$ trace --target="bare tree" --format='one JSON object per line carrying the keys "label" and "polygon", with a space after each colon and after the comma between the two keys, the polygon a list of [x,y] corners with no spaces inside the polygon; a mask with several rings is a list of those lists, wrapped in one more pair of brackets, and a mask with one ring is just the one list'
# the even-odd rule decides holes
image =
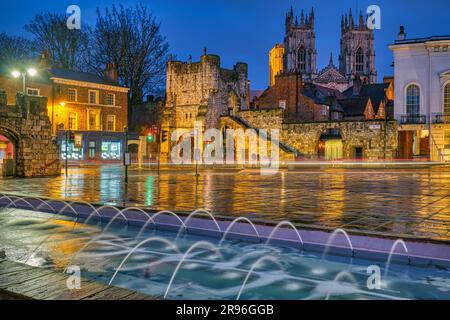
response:
{"label": "bare tree", "polygon": [[87,40],[87,32],[83,30],[71,29],[67,29],[67,19],[65,15],[49,13],[37,14],[24,28],[34,36],[33,47],[34,51],[39,54],[45,51],[49,53],[53,63],[62,68],[72,70],[78,70],[83,69],[83,56],[84,52],[83,50],[84,44]]}
{"label": "bare tree", "polygon": [[130,88],[129,99],[129,114],[131,114],[131,107],[143,101],[143,95],[157,92],[164,84],[166,64],[169,46],[165,38],[161,35],[160,25],[146,7],[141,4],[131,8],[117,7],[106,8],[103,13],[98,8],[96,26],[92,29],[89,44],[90,52],[87,62],[91,69],[100,74],[105,64],[112,61],[118,69],[119,83]]}
{"label": "bare tree", "polygon": [[0,33],[0,63],[3,68],[15,68],[25,64],[29,63],[32,58],[31,46],[31,42],[26,39],[21,37],[9,36],[4,33]]}

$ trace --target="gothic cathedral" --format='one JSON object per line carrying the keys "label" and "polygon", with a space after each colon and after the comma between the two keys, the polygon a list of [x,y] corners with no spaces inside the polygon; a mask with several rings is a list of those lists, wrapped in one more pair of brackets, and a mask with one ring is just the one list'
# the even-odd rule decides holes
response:
{"label": "gothic cathedral", "polygon": [[373,31],[367,28],[363,15],[360,13],[358,24],[355,23],[351,8],[348,14],[342,16],[341,27],[340,53],[339,58],[339,67],[335,66],[331,55],[328,66],[319,71],[317,69],[317,57],[315,27],[315,14],[313,8],[308,16],[302,9],[300,19],[295,15],[292,6],[290,12],[286,15],[285,26],[283,69],[278,71],[279,74],[285,74],[300,73],[304,82],[315,83],[341,91],[343,91],[352,86],[353,80],[357,77],[361,79],[363,83],[377,83],[377,74],[375,66],[374,36]]}

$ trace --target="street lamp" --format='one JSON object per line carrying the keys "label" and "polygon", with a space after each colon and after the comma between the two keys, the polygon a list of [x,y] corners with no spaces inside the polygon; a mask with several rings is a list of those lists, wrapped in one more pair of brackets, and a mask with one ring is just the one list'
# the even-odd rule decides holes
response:
{"label": "street lamp", "polygon": [[22,72],[15,70],[12,72],[12,76],[15,78],[20,78],[18,77],[22,76],[23,86],[23,94],[26,94],[26,78],[27,74],[31,77],[33,77],[37,75],[37,70],[33,68],[29,68],[26,72]]}

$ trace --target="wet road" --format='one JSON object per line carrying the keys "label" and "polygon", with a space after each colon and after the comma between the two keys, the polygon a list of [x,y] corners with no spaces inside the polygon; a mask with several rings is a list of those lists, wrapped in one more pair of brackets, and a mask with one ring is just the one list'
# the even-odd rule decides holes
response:
{"label": "wet road", "polygon": [[138,205],[160,210],[166,209],[173,210],[192,211],[200,208],[207,209],[216,214],[268,219],[277,221],[288,220],[300,224],[316,227],[353,229],[372,233],[391,234],[398,236],[413,236],[450,241],[450,168],[415,169],[405,170],[352,170],[338,169],[291,171],[281,171],[274,175],[260,175],[259,170],[233,171],[203,171],[197,182],[195,174],[177,171],[163,172],[160,178],[154,171],[133,169],[130,173],[128,189],[123,182],[123,171],[121,167],[106,166],[95,168],[70,169],[68,179],[63,176],[50,178],[0,180],[0,192],[97,202],[120,205]]}

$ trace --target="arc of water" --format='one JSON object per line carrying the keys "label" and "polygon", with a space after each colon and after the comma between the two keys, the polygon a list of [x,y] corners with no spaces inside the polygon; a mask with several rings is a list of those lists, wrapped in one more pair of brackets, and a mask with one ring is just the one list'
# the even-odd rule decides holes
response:
{"label": "arc of water", "polygon": [[[407,254],[409,253],[405,242],[401,239],[399,239],[395,241],[392,246],[386,263],[386,268],[383,277],[386,278],[388,274],[389,269],[391,262],[391,260],[395,252],[395,248],[396,250],[397,246],[402,245],[404,250]],[[410,262],[410,258],[408,254],[408,263]]]}
{"label": "arc of water", "polygon": [[78,201],[73,201],[69,203],[66,203],[66,205],[58,211],[57,215],[62,214],[67,207],[69,207],[77,216],[78,218],[79,214],[73,207],[74,204],[80,204],[85,205],[91,208],[92,210],[92,212],[90,213],[97,211],[97,209],[91,204],[85,201],[80,201],[76,200]]}
{"label": "arc of water", "polygon": [[35,210],[38,211],[40,211],[42,206],[45,204],[45,205],[51,209],[52,209],[53,213],[56,213],[57,211],[51,204],[50,206],[50,202],[55,201],[53,200],[47,200],[45,201],[41,204],[37,206]]}
{"label": "arc of water", "polygon": [[90,240],[79,250],[73,254],[72,255],[69,260],[66,266],[63,271],[64,274],[67,270],[67,269],[71,264],[74,259],[80,254],[90,245],[93,243],[100,242],[100,240],[104,235],[105,234],[101,233],[94,238]]}
{"label": "arc of water", "polygon": [[268,260],[274,263],[281,269],[283,269],[276,258],[272,256],[266,256],[258,259],[252,266],[248,272],[243,282],[236,298],[236,300],[240,300],[240,298],[245,287],[250,277],[253,273],[256,268],[263,262],[267,260]]}
{"label": "arc of water", "polygon": [[16,197],[17,199],[15,200],[6,207],[8,208],[12,205],[14,205],[15,208],[17,208],[16,202],[21,201],[28,205],[31,209],[34,209],[34,206],[28,201],[22,198],[18,197]]}
{"label": "arc of water", "polygon": [[336,236],[340,233],[345,237],[350,247],[352,254],[352,258],[354,255],[354,249],[351,241],[349,236],[346,231],[340,228],[333,231],[333,232],[330,236],[326,244],[324,252],[321,259],[325,259],[324,258],[328,252],[329,248]]}
{"label": "arc of water", "polygon": [[169,210],[165,210],[158,212],[152,216],[153,221],[155,222],[155,226],[157,227],[156,218],[161,215],[164,214],[169,214],[175,217],[181,224],[180,228],[186,228],[184,221],[175,213]]}
{"label": "arc of water", "polygon": [[[41,203],[36,207],[28,201],[27,204],[31,205],[33,209],[33,210],[38,211],[43,205],[47,205],[47,207],[51,209],[54,213],[55,211],[55,209],[46,202],[48,201],[45,201],[42,199],[35,197],[29,196],[25,196],[23,197],[19,197],[19,198],[24,200],[25,199],[35,200]],[[16,201],[19,200],[18,198]]]}
{"label": "arc of water", "polygon": [[223,236],[219,243],[219,248],[225,240],[227,235],[235,224],[240,221],[244,221],[250,224],[250,225],[253,229],[259,240],[261,243],[261,239],[260,235],[255,226],[248,218],[244,217],[239,217],[235,219],[234,219],[227,228],[223,235]]}
{"label": "arc of water", "polygon": [[329,299],[334,288],[337,282],[342,278],[347,277],[351,281],[353,285],[357,284],[357,282],[353,275],[347,271],[342,271],[336,276],[332,282],[330,290],[329,290],[325,299],[325,300],[329,300]]}
{"label": "arc of water", "polygon": [[272,231],[269,236],[265,244],[268,245],[276,232],[280,228],[285,225],[288,226],[289,226],[296,232],[297,236],[301,243],[302,247],[304,247],[304,243],[302,238],[297,228],[289,221],[283,221],[279,223],[278,223]]}
{"label": "arc of water", "polygon": [[188,224],[189,222],[194,216],[202,214],[205,215],[209,216],[215,224],[220,234],[222,234],[222,231],[217,221],[210,211],[209,211],[205,209],[199,209],[192,212],[184,221],[184,225],[186,226],[182,229],[181,227],[176,237],[177,240],[179,237],[182,231],[182,230],[186,230],[186,233],[188,230]]}
{"label": "arc of water", "polygon": [[102,231],[101,233],[105,233],[116,219],[120,216],[126,221],[127,225],[129,225],[129,221],[127,217],[124,215],[122,211],[115,207],[111,206],[103,206],[98,209],[99,213],[100,211],[100,210],[108,208],[113,209],[115,209],[117,213],[113,216],[113,217],[108,223]]}
{"label": "arc of water", "polygon": [[118,273],[129,258],[136,250],[145,244],[149,243],[150,242],[161,242],[166,244],[172,249],[175,251],[179,252],[178,248],[175,244],[168,240],[163,238],[157,237],[152,237],[142,241],[133,248],[122,261],[111,278],[109,282],[109,285],[111,285]]}
{"label": "arc of water", "polygon": [[205,241],[199,241],[191,246],[186,252],[182,258],[179,262],[170,280],[164,295],[164,298],[166,298],[169,292],[175,278],[179,270],[183,263],[192,251],[197,248],[203,246],[208,248],[212,251],[216,251],[219,256],[220,256],[220,252],[218,247],[209,242]]}
{"label": "arc of water", "polygon": [[136,237],[138,240],[141,236],[141,235],[143,232],[147,227],[150,222],[154,224],[152,225],[154,225],[156,229],[156,224],[152,217],[149,217],[149,218],[141,228],[139,232]]}

